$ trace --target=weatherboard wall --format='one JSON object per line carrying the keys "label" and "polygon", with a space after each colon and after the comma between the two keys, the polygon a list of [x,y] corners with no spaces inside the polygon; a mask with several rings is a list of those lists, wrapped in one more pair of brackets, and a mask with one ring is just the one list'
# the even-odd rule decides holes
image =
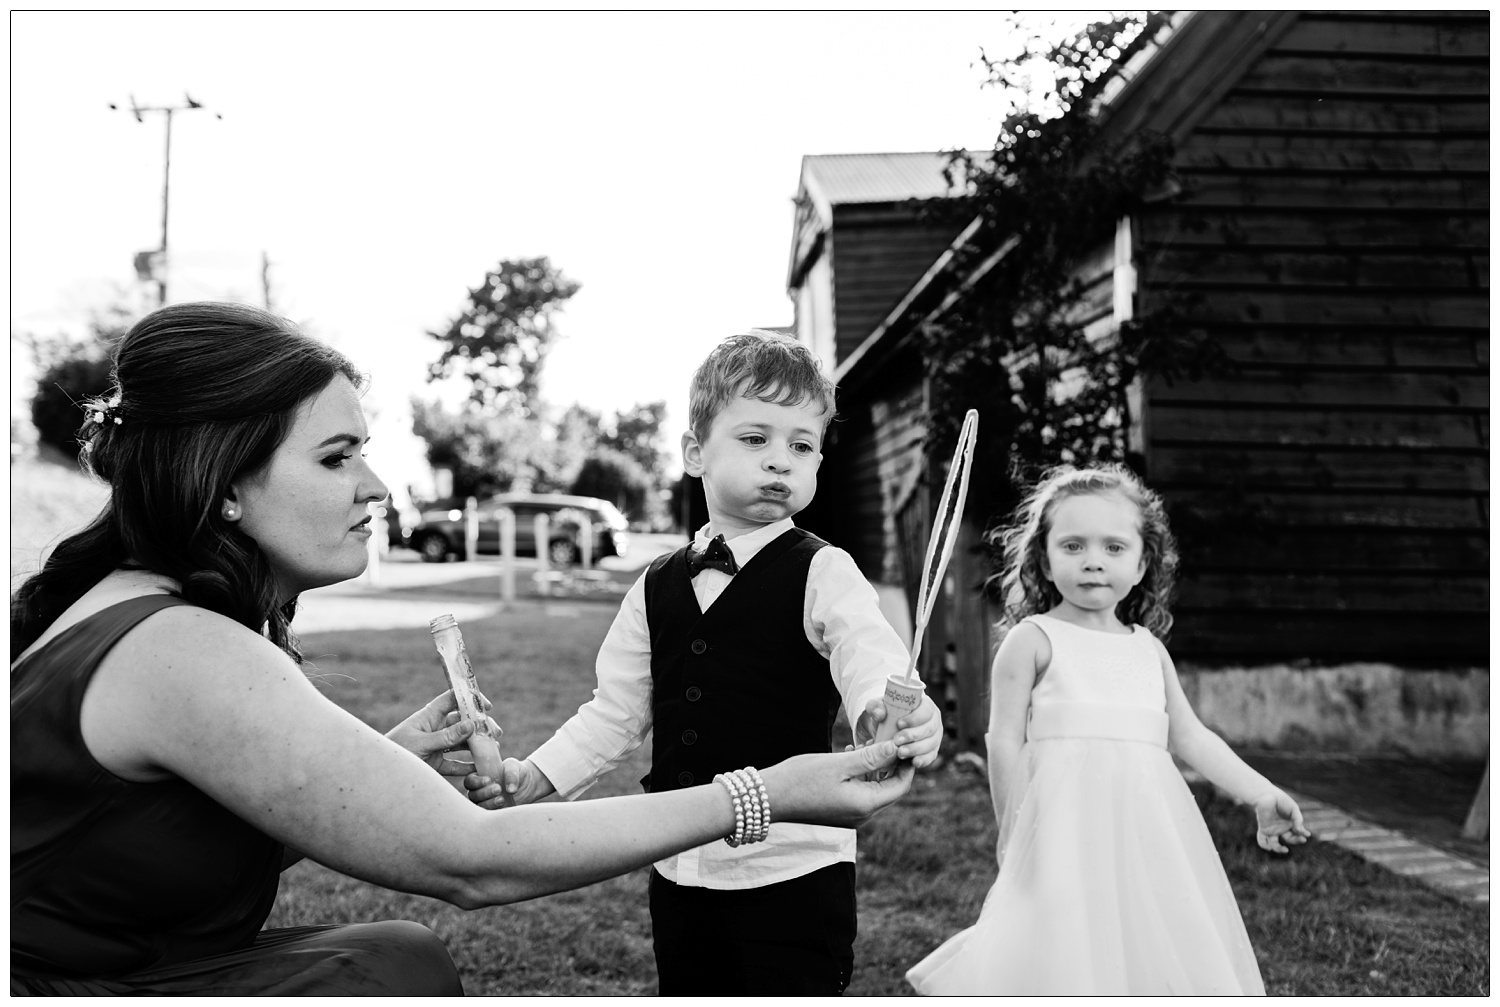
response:
{"label": "weatherboard wall", "polygon": [[1184,540],[1184,567],[1173,653],[1198,660],[1379,660],[1411,665],[1488,665],[1489,14],[1333,11],[1298,15],[1179,141],[1176,161],[1184,192],[1140,216],[1136,233],[1141,312],[1177,299],[1222,347],[1235,369],[1211,380],[1150,383],[1147,396],[1146,463],[1151,483],[1169,497]]}
{"label": "weatherboard wall", "polygon": [[836,359],[841,363],[885,318],[898,301],[946,249],[966,221],[940,221],[924,219],[916,203],[834,205],[830,240],[833,268]]}

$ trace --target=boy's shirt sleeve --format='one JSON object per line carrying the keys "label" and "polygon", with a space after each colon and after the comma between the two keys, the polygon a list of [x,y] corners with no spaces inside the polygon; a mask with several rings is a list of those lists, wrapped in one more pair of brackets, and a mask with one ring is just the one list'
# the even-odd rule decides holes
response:
{"label": "boy's shirt sleeve", "polygon": [[870,699],[882,697],[888,674],[905,675],[909,661],[909,650],[880,610],[877,593],[845,550],[828,545],[816,552],[809,567],[803,619],[809,642],[829,660],[831,678],[842,696],[850,724],[854,725]]}
{"label": "boy's shirt sleeve", "polygon": [[637,749],[650,731],[652,691],[650,640],[645,604],[645,572],[628,591],[596,657],[597,686],[592,699],[529,756],[533,764],[547,776],[560,796],[570,800],[578,797],[618,762]]}

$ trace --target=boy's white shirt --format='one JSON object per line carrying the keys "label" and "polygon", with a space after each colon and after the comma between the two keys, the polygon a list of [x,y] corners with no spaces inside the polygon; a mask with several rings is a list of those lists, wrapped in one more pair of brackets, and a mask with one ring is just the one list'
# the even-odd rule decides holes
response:
{"label": "boy's white shirt", "polygon": [[[597,656],[597,685],[593,698],[529,757],[565,799],[575,799],[606,772],[643,743],[651,728],[652,682],[643,572],[627,593]],[[814,553],[808,572],[803,611],[804,630],[809,643],[829,660],[830,674],[852,725],[871,699],[881,697],[888,674],[905,674],[910,652],[879,610],[877,594],[846,551],[828,545]],[[733,847],[719,840],[655,863],[655,867],[666,879],[685,886],[725,889],[753,888],[801,876],[832,864],[855,861],[855,832],[851,829],[777,822],[764,842]],[[795,526],[788,518],[726,541],[741,569],[765,546]],[[719,570],[707,569],[691,581],[700,609],[705,613],[733,579]],[[695,534],[694,548],[701,551],[713,535],[707,524]],[[775,717],[775,711],[754,711],[755,716]]]}

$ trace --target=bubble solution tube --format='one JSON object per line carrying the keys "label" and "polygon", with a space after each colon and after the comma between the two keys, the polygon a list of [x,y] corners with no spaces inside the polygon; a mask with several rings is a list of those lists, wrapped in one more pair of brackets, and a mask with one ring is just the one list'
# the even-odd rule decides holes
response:
{"label": "bubble solution tube", "polygon": [[480,708],[478,684],[467,655],[461,633],[454,616],[447,613],[430,620],[430,628],[436,648],[441,656],[449,685],[453,692],[462,718],[475,726],[467,744],[477,773],[498,782],[501,778],[501,758],[496,738],[492,733],[490,720]]}

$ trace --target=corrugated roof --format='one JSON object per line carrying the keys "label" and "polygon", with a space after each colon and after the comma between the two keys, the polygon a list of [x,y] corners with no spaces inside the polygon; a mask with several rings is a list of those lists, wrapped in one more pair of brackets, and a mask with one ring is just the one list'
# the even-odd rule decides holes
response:
{"label": "corrugated roof", "polygon": [[957,190],[949,186],[942,173],[950,162],[950,154],[945,152],[910,152],[904,153],[805,155],[803,167],[804,186],[811,180],[828,204],[895,202],[911,198],[931,198],[957,194]]}

